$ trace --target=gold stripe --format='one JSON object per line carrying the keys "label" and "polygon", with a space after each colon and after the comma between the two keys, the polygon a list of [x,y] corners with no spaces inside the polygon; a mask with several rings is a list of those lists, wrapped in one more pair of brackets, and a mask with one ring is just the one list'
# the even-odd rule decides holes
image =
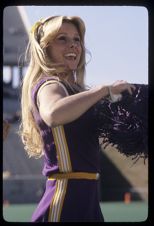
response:
{"label": "gold stripe", "polygon": [[58,157],[58,163],[60,172],[67,172],[72,171],[72,169],[70,157],[67,143],[65,133],[64,128],[63,126],[59,126],[52,129],[52,130],[55,143]]}
{"label": "gold stripe", "polygon": [[58,187],[58,183],[56,183],[56,186],[54,195],[50,205],[49,213],[48,218],[48,222],[51,222],[51,219],[50,221],[51,217],[52,209],[54,199],[56,195]]}
{"label": "gold stripe", "polygon": [[62,180],[61,183],[61,189],[60,190],[58,202],[56,208],[57,206],[55,218],[55,222],[59,222],[60,220],[61,213],[64,200],[64,199],[66,192],[67,184],[67,180],[65,179],[66,180]]}
{"label": "gold stripe", "polygon": [[79,172],[71,172],[67,173],[59,173],[51,175],[48,179],[48,180],[57,179],[93,179],[97,180],[99,177],[99,173],[95,173]]}
{"label": "gold stripe", "polygon": [[57,190],[55,195],[54,198],[53,202],[53,206],[51,214],[51,219],[50,217],[51,222],[55,222],[55,217],[57,206],[57,201],[59,200],[59,196],[61,191],[60,187],[60,183],[63,183],[58,181],[57,182]]}
{"label": "gold stripe", "polygon": [[55,140],[57,143],[57,149],[59,160],[58,158],[59,163],[61,166],[60,172],[61,170],[62,172],[65,171],[65,161],[63,160],[62,153],[63,150],[61,144],[61,140],[59,138],[59,134],[57,126],[56,128],[54,128],[55,133],[56,137],[56,140]]}
{"label": "gold stripe", "polygon": [[64,199],[66,195],[67,186],[68,182],[68,180],[63,181],[65,182],[64,187],[63,193],[61,199],[60,208],[58,218],[58,223],[60,220],[61,214],[64,202]]}
{"label": "gold stripe", "polygon": [[50,210],[48,220],[50,222],[59,222],[60,220],[61,213],[63,205],[66,192],[67,186],[67,184],[68,180],[64,179],[66,180],[57,180],[56,185],[56,191],[53,198],[52,202],[50,206]]}
{"label": "gold stripe", "polygon": [[61,156],[61,159],[63,163],[63,170],[61,171],[65,172],[69,171],[68,160],[67,162],[66,148],[64,143],[64,139],[61,132],[61,126],[60,126],[56,128],[57,132],[58,141],[60,149],[59,152]]}
{"label": "gold stripe", "polygon": [[64,143],[65,143],[66,151],[67,158],[69,169],[69,171],[72,171],[72,167],[70,157],[70,155],[67,142],[66,139],[64,128],[62,125],[61,129],[63,137]]}
{"label": "gold stripe", "polygon": [[52,128],[52,132],[54,139],[54,140],[56,147],[57,154],[58,158],[58,162],[59,170],[62,171],[62,167],[63,168],[61,164],[62,162],[60,159],[60,155],[59,151],[58,144],[56,136],[55,127],[53,130]]}

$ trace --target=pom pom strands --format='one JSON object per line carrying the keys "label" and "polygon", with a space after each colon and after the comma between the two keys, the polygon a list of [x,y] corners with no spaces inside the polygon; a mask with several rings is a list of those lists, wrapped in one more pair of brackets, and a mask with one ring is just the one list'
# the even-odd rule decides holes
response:
{"label": "pom pom strands", "polygon": [[95,111],[95,118],[97,122],[97,129],[100,138],[103,138],[103,143],[107,145],[110,144],[116,145],[118,151],[128,157],[130,156],[134,157],[132,159],[138,159],[142,157],[144,158],[144,161],[148,156],[148,85],[140,84],[134,84],[136,88],[132,95],[127,92],[126,91],[122,93],[122,98],[120,101],[112,103],[107,99],[103,99],[96,104]]}

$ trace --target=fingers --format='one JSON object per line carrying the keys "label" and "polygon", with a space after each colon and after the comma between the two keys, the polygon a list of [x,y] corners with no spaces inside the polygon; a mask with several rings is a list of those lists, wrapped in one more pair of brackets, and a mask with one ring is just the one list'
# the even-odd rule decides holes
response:
{"label": "fingers", "polygon": [[133,91],[137,88],[132,84],[131,84],[126,81],[122,80],[118,81],[123,85],[123,89],[128,91],[130,95],[131,94],[132,96]]}
{"label": "fingers", "polygon": [[136,89],[135,85],[131,84],[130,85],[134,92],[135,88]]}
{"label": "fingers", "polygon": [[127,89],[130,95],[131,94],[132,96],[132,90],[130,84]]}
{"label": "fingers", "polygon": [[136,89],[134,85],[133,84],[129,84],[128,82],[128,89],[127,87],[128,92],[132,95],[134,90]]}
{"label": "fingers", "polygon": [[103,147],[105,150],[108,146],[110,144],[107,142],[106,141],[103,145]]}
{"label": "fingers", "polygon": [[118,94],[126,90],[127,92],[128,90],[128,93],[132,95],[133,91],[137,88],[132,84],[128,83],[128,82],[123,80],[119,80],[115,82],[112,86],[113,95],[114,94]]}
{"label": "fingers", "polygon": [[106,143],[103,143],[102,147],[104,148],[102,149],[106,149],[109,145],[109,147],[112,147],[116,149],[118,148],[118,145],[116,144],[111,143],[107,142],[105,142]]}

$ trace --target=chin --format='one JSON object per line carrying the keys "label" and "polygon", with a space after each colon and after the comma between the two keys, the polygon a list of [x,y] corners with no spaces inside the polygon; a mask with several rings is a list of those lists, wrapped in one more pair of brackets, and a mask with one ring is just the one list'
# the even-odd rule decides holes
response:
{"label": "chin", "polygon": [[74,70],[78,69],[77,68],[76,64],[75,66],[73,65],[67,65],[68,69],[73,71]]}
{"label": "chin", "polygon": [[69,68],[69,69],[73,71],[77,70],[77,67],[73,67]]}

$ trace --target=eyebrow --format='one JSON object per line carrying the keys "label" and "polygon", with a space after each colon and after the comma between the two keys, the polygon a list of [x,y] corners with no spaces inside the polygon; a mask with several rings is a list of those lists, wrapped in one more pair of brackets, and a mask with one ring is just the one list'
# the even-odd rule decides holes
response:
{"label": "eyebrow", "polygon": [[[67,35],[69,34],[64,32],[62,33],[58,33],[57,36],[62,35]],[[75,33],[74,36],[79,36],[79,37],[81,36],[77,33]]]}

